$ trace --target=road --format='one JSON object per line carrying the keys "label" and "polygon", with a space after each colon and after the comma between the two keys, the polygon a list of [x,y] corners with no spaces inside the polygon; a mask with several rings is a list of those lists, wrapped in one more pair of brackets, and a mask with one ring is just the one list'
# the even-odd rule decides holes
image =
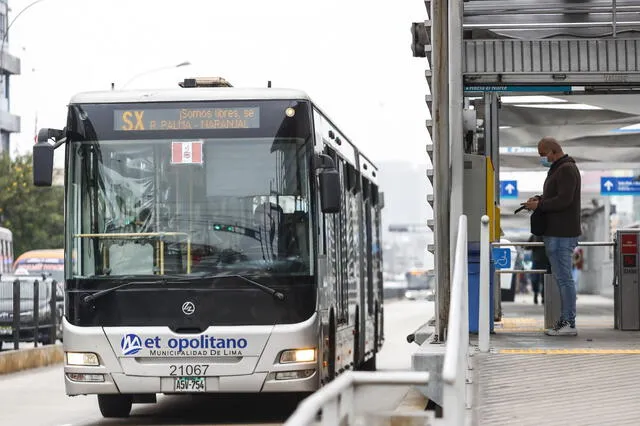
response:
{"label": "road", "polygon": [[[12,374],[0,377],[0,426],[91,426],[116,425],[263,425],[280,425],[295,408],[297,401],[283,401],[282,397],[266,396],[260,398],[205,396],[159,396],[157,404],[141,405],[135,404],[130,419],[103,419],[98,409],[95,396],[67,397],[64,392],[62,367],[58,365],[50,367]],[[418,346],[406,343],[406,336],[428,320],[433,314],[433,302],[419,301],[393,301],[385,304],[385,333],[386,341],[382,350],[378,355],[378,370],[407,370],[411,368],[411,355]]]}

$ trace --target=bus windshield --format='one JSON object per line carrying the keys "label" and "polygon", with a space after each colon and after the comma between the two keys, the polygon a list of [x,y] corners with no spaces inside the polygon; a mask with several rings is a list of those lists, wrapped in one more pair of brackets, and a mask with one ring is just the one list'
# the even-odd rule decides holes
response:
{"label": "bus windshield", "polygon": [[142,275],[180,275],[193,276],[262,273],[311,275],[311,255],[309,209],[309,137],[302,132],[282,132],[271,135],[238,131],[237,137],[228,131],[218,136],[215,130],[197,132],[197,137],[171,129],[140,138],[116,138],[100,139],[98,135],[69,143],[68,203],[70,220],[67,231],[71,249],[82,255],[72,258],[68,274],[72,278]]}

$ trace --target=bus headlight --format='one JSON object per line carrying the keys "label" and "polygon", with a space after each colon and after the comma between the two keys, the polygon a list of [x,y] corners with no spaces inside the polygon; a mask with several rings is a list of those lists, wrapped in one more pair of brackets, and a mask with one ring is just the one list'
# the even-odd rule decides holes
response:
{"label": "bus headlight", "polygon": [[99,360],[97,354],[93,353],[66,352],[66,361],[67,365],[88,366],[99,366]]}
{"label": "bus headlight", "polygon": [[293,350],[287,350],[283,351],[280,357],[280,363],[308,362],[312,362],[316,360],[315,353],[315,349],[297,349]]}

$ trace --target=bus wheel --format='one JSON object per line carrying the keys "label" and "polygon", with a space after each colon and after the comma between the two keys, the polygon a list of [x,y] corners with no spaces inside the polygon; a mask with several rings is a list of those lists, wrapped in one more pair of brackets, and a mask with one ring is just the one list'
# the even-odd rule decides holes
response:
{"label": "bus wheel", "polygon": [[329,326],[329,338],[328,369],[328,381],[332,381],[336,376],[336,332],[335,317],[332,311],[330,315]]}
{"label": "bus wheel", "polygon": [[103,417],[108,418],[122,418],[129,417],[132,405],[132,398],[130,395],[114,394],[100,394],[98,397],[98,404]]}

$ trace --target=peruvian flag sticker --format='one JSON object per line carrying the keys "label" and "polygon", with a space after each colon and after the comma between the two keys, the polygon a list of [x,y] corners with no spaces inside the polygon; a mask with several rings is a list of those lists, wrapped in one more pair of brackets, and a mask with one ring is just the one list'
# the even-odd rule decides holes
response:
{"label": "peruvian flag sticker", "polygon": [[177,142],[173,141],[172,144],[171,164],[203,164],[202,145],[202,141],[185,141]]}

